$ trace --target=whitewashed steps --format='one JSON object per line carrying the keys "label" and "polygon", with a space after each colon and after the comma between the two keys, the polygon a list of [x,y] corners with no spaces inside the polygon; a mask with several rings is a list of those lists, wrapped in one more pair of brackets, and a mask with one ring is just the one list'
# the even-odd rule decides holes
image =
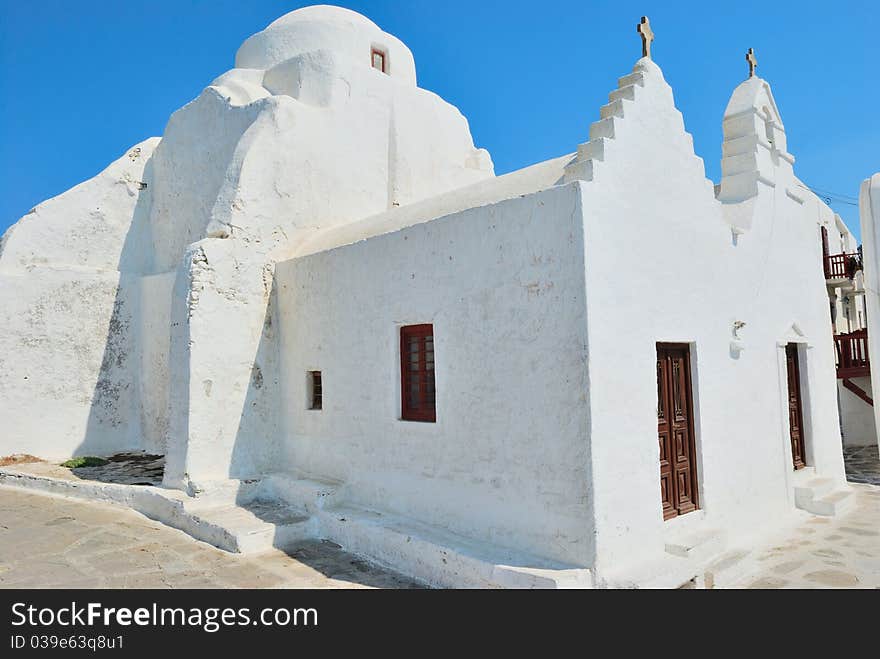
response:
{"label": "whitewashed steps", "polygon": [[183,530],[197,538],[234,553],[251,554],[263,552],[273,548],[284,549],[310,537],[312,533],[311,520],[309,515],[284,503],[253,501],[242,505],[227,505],[211,508],[184,506],[192,521]]}
{"label": "whitewashed steps", "polygon": [[644,75],[641,71],[637,71],[618,78],[618,89],[633,85],[644,86],[645,79]]}
{"label": "whitewashed steps", "polygon": [[576,180],[590,181],[594,180],[599,162],[604,161],[610,141],[614,139],[617,128],[617,122],[624,118],[627,105],[635,99],[637,85],[644,85],[644,76],[639,72],[620,79],[621,87],[609,93],[609,103],[600,108],[600,119],[589,126],[589,140],[578,147],[577,155],[565,168],[564,182],[570,182]]}
{"label": "whitewashed steps", "polygon": [[665,551],[670,554],[698,562],[702,562],[722,552],[725,546],[726,540],[725,534],[720,529],[702,529],[700,530],[675,534],[668,537],[665,541]]}
{"label": "whitewashed steps", "polygon": [[808,480],[803,479],[802,484],[795,486],[794,491],[796,507],[816,515],[827,516],[835,516],[847,512],[855,502],[855,497],[847,486],[836,488],[833,480],[829,478],[813,477]]}
{"label": "whitewashed steps", "polygon": [[855,503],[855,499],[851,490],[837,490],[823,497],[814,500],[805,509],[814,514],[825,516],[836,516],[848,512]]}
{"label": "whitewashed steps", "polygon": [[749,560],[753,554],[750,550],[742,549],[736,549],[724,553],[709,564],[704,571],[703,584],[706,589],[722,587],[729,587],[738,582],[754,567]]}
{"label": "whitewashed steps", "polygon": [[621,87],[613,91],[609,94],[609,101],[613,102],[619,100],[625,99],[631,101],[635,100],[636,94],[636,85],[630,85]]}

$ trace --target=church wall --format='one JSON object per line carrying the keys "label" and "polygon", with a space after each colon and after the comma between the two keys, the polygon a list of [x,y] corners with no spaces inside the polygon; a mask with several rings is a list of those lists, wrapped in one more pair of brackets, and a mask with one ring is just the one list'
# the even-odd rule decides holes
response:
{"label": "church wall", "polygon": [[164,455],[169,421],[169,375],[171,308],[175,272],[145,277],[140,280],[141,294],[140,320],[141,326],[141,363],[139,385],[141,422],[145,450]]}
{"label": "church wall", "polygon": [[119,271],[131,273],[142,272],[143,258],[149,251],[142,242],[141,228],[148,216],[152,191],[151,162],[153,151],[159,143],[159,138],[150,138],[128,149],[100,173],[64,192],[37,205],[10,227],[0,241],[0,272],[20,272],[39,267],[50,267],[58,270]]}
{"label": "church wall", "polygon": [[131,147],[96,176],[36,206],[7,231],[0,242],[0,344],[0,420],[0,455],[23,451],[45,458],[64,458],[74,455],[103,455],[147,446],[141,435],[142,416],[140,407],[141,385],[141,289],[139,277],[148,253],[143,236],[152,197],[152,154],[160,139],[152,138]]}
{"label": "church wall", "polygon": [[[290,473],[343,482],[348,502],[397,514],[486,543],[582,566],[591,563],[590,486],[586,406],[589,395],[579,183],[471,210],[357,243],[277,265],[282,381],[280,408],[284,416],[280,464]],[[437,423],[400,421],[399,327],[424,323],[434,323],[437,397]],[[322,371],[323,410],[307,410],[307,371]]]}
{"label": "church wall", "polygon": [[[668,89],[654,71],[637,91],[637,104],[627,107],[584,194],[588,318],[599,318],[613,310],[615,323],[589,323],[590,378],[599,384],[590,393],[597,569],[604,577],[663,557],[666,542],[677,533],[699,529],[742,539],[778,523],[794,510],[792,464],[787,416],[784,347],[789,341],[800,344],[807,460],[819,474],[843,482],[828,299],[820,263],[817,208],[794,199],[795,181],[780,175],[773,186],[758,181],[756,198],[749,202],[750,228],[735,236],[694,152]],[[700,510],[665,523],[662,519],[657,432],[656,342],[688,343],[691,351]],[[733,324],[745,322],[736,339]]]}
{"label": "church wall", "polygon": [[26,273],[0,275],[0,392],[0,455],[27,453],[44,458],[65,458],[75,455],[105,455],[124,450],[141,448],[139,419],[136,411],[138,389],[136,380],[140,367],[137,352],[139,328],[135,317],[139,293],[138,278],[114,272],[79,272],[39,268]]}
{"label": "church wall", "polygon": [[[347,42],[336,43],[311,22],[319,37],[315,51],[297,53],[270,70],[234,69],[219,77],[194,100],[173,114],[153,159],[155,186],[149,224],[152,253],[149,272],[164,272],[176,268],[189,245],[202,239],[232,236],[249,243],[255,254],[271,253],[273,259],[288,258],[304,238],[317,231],[353,221],[491,177],[494,169],[487,152],[475,148],[466,119],[455,107],[405,77],[387,75],[371,67],[369,47],[355,55],[349,52]],[[377,42],[390,36],[371,26]],[[245,50],[251,51],[265,39],[256,38]]]}
{"label": "church wall", "polygon": [[194,483],[197,488],[217,481],[252,478],[272,469],[279,413],[276,334],[274,316],[272,268],[252,259],[248,248],[234,239],[201,241],[192,245],[174,277],[171,308],[169,411],[169,428],[164,481],[169,486],[182,487]]}

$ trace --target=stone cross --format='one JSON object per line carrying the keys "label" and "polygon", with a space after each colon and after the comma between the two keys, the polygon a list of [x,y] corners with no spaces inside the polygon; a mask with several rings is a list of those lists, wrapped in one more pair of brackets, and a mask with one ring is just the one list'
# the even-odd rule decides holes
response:
{"label": "stone cross", "polygon": [[749,65],[749,78],[754,77],[757,65],[757,61],[754,52],[753,48],[749,48],[749,49],[746,55],[746,59]]}
{"label": "stone cross", "polygon": [[642,16],[640,22],[637,26],[637,31],[640,35],[642,40],[642,57],[651,57],[651,44],[654,39],[654,34],[651,28],[649,20],[646,16]]}

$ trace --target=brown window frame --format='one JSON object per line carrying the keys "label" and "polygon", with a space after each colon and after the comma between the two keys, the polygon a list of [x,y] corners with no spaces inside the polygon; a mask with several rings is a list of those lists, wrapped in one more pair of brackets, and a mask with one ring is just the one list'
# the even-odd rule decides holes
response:
{"label": "brown window frame", "polygon": [[[372,48],[371,51],[371,60],[370,58],[371,67],[382,72],[387,75],[388,74],[387,67],[387,56],[386,52],[380,49],[376,48]],[[374,61],[375,55],[379,55],[381,58],[382,65],[381,69],[374,65]]]}
{"label": "brown window frame", "polygon": [[310,404],[309,409],[319,411],[323,409],[322,380],[322,371],[309,371]]}
{"label": "brown window frame", "polygon": [[[434,333],[432,324],[401,326],[400,331],[401,398],[401,419],[405,421],[436,422],[436,390]],[[417,370],[408,369],[411,340],[419,340]],[[408,395],[414,376],[418,379],[418,400],[414,403]],[[431,338],[431,362],[433,368],[427,369],[428,358],[427,338]],[[433,395],[429,400],[428,393],[429,387]]]}

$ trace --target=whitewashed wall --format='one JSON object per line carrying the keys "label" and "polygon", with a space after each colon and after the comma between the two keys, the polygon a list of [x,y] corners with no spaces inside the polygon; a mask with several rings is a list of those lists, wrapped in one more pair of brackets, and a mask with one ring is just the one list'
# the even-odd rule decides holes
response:
{"label": "whitewashed wall", "polygon": [[[579,565],[589,565],[592,556],[586,402],[589,396],[579,186],[575,184],[467,211],[361,242],[277,265],[284,424],[280,467],[317,477],[344,480],[351,502],[403,515],[489,543]],[[437,424],[400,421],[399,326],[433,322],[436,357]],[[306,377],[309,369],[323,372],[323,411],[307,411]]]}
{"label": "whitewashed wall", "polygon": [[230,478],[249,478],[271,470],[279,415],[277,352],[273,314],[273,273],[235,240],[206,240],[192,245],[175,277],[172,295],[169,382],[169,430],[166,460],[165,483],[181,487],[194,483],[198,486]]}
{"label": "whitewashed wall", "polygon": [[139,367],[136,349],[138,330],[135,315],[139,293],[137,279],[114,272],[83,273],[42,268],[28,273],[0,275],[0,382],[0,455],[27,453],[46,458],[65,458],[74,455],[106,455],[121,450],[141,448],[140,426],[137,405]]}
{"label": "whitewashed wall", "polygon": [[[291,12],[246,41],[237,55],[235,68],[220,76],[195,99],[172,115],[154,158],[155,195],[150,214],[151,272],[165,272],[177,267],[189,245],[205,238],[232,237],[246,243],[255,254],[274,252],[273,258],[287,258],[304,236],[494,176],[489,153],[475,147],[464,115],[437,95],[416,86],[413,56],[403,44],[361,15],[340,7],[316,6]],[[371,67],[371,44],[387,51],[391,68],[388,75]]]}
{"label": "whitewashed wall", "polygon": [[[792,508],[792,466],[785,401],[784,344],[791,341],[800,344],[808,464],[840,483],[843,479],[828,301],[821,268],[817,210],[808,198],[801,197],[784,159],[754,141],[756,176],[744,174],[742,156],[728,172],[751,182],[751,187],[730,186],[727,206],[717,202],[658,67],[642,61],[645,85],[636,89],[636,103],[626,105],[584,195],[588,319],[615,316],[614,324],[589,322],[591,396],[589,400],[598,570],[622,570],[634,563],[662,556],[665,535],[684,524],[751,534]],[[702,511],[663,524],[658,476],[656,342],[681,342],[691,344],[698,471]],[[738,347],[732,346],[734,321],[745,321]],[[751,107],[741,98],[737,113]]]}
{"label": "whitewashed wall", "polygon": [[98,175],[62,194],[39,204],[9,229],[0,242],[0,455],[23,451],[52,459],[87,454],[106,454],[143,447],[140,407],[140,274],[146,249],[142,238],[151,200],[150,158],[159,139],[153,138],[130,148]]}
{"label": "whitewashed wall", "polygon": [[175,272],[143,277],[140,281],[141,299],[139,318],[141,330],[140,352],[139,401],[144,449],[164,455],[169,428],[170,350],[172,292],[175,279]]}
{"label": "whitewashed wall", "polygon": [[[880,357],[880,328],[876,327],[880,314],[880,240],[880,172],[861,183],[859,203],[861,230],[864,249],[864,283],[867,312],[869,323],[876,330],[868,332],[870,360],[874,366],[871,372],[872,390],[880,391]],[[874,405],[875,427],[880,429],[880,405]],[[877,440],[880,447],[880,435]]]}
{"label": "whitewashed wall", "polygon": [[[843,442],[845,446],[865,446],[875,444],[877,439],[874,417],[874,408],[843,386],[840,380],[838,380],[838,391],[842,429]],[[862,389],[868,396],[873,398],[873,391],[870,377],[850,378],[854,384]]]}

